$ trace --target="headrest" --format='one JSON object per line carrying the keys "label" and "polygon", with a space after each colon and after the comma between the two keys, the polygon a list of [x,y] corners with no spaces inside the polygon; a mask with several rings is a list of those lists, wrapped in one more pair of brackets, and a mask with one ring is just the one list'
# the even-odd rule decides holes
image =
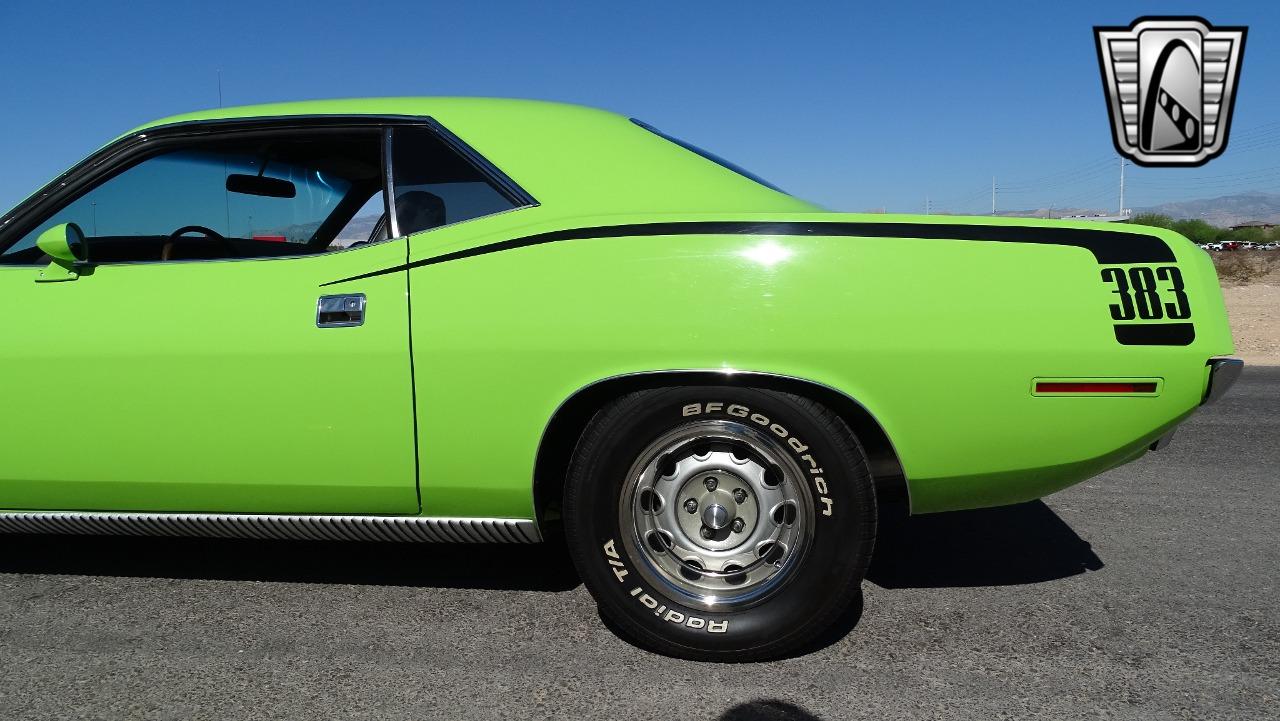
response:
{"label": "headrest", "polygon": [[397,195],[395,204],[400,235],[406,235],[441,226],[446,223],[445,204],[441,197],[426,191],[408,191]]}

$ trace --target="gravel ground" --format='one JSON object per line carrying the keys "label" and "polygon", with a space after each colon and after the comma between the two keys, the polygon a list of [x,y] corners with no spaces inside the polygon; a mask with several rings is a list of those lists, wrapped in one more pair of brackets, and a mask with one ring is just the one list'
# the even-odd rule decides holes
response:
{"label": "gravel ground", "polygon": [[1280,274],[1274,274],[1263,281],[1247,285],[1224,286],[1223,291],[1236,348],[1236,354],[1250,364],[1261,365],[1280,365]]}
{"label": "gravel ground", "polygon": [[1228,398],[1192,417],[1169,448],[1040,502],[1008,508],[917,517],[888,530],[865,588],[864,613],[809,655],[769,664],[725,665],[673,661],[631,647],[604,627],[572,570],[552,549],[197,540],[0,537],[0,719],[272,719],[575,718],[680,719],[1011,718],[1276,718],[1280,713],[1280,489],[1280,368],[1250,368]]}

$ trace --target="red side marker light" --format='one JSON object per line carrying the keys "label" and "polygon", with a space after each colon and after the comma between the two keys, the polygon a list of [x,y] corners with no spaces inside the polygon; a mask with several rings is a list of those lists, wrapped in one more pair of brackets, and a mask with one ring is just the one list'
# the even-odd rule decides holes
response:
{"label": "red side marker light", "polygon": [[1035,393],[1069,393],[1096,394],[1115,393],[1119,394],[1156,393],[1156,382],[1138,382],[1134,383],[1116,382],[1036,382]]}

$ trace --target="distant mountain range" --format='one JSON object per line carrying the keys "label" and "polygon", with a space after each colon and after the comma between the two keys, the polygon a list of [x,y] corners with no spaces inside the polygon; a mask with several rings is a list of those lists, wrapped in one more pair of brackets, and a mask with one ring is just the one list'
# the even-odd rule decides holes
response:
{"label": "distant mountain range", "polygon": [[1200,199],[1169,203],[1140,209],[1134,209],[1134,213],[1157,213],[1167,215],[1177,219],[1202,219],[1216,226],[1226,227],[1249,221],[1261,221],[1280,224],[1280,193],[1249,192],[1210,199]]}
{"label": "distant mountain range", "polygon": [[374,228],[381,219],[382,213],[371,215],[354,217],[339,234],[337,240],[339,245],[348,245],[352,242],[368,240]]}
{"label": "distant mountain range", "polygon": [[[1166,215],[1176,219],[1201,219],[1215,226],[1226,227],[1250,221],[1261,221],[1280,224],[1280,193],[1249,192],[1208,199],[1195,199],[1132,209],[1133,214],[1154,213]],[[998,212],[1000,216],[1018,217],[1059,218],[1065,215],[1090,215],[1114,213],[1114,209],[1080,208],[1043,209]]]}

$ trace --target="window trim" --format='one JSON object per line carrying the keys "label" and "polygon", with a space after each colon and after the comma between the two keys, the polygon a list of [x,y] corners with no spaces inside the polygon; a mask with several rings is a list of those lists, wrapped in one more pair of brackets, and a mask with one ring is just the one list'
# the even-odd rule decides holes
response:
{"label": "window trim", "polygon": [[[473,165],[513,206],[502,213],[540,205],[537,200],[487,159],[430,116],[348,114],[344,115],[310,115],[264,116],[187,121],[156,126],[124,136],[93,153],[51,181],[0,219],[0,254],[76,199],[136,163],[158,154],[167,146],[180,145],[191,140],[233,135],[272,134],[291,129],[380,130],[383,136],[382,151],[384,206],[389,225],[389,237],[384,240],[338,251],[358,250],[400,238],[393,210],[392,157],[391,149],[395,128],[400,127],[425,127],[448,148],[459,154],[463,161]],[[319,256],[313,253],[237,258],[131,261],[109,264],[114,265],[283,260]],[[1,254],[0,267],[27,267],[32,264],[6,262]]]}
{"label": "window trim", "polygon": [[383,142],[382,146],[383,160],[383,177],[384,215],[388,238],[391,239],[400,237],[397,214],[395,208],[395,195],[393,157],[394,128],[388,127],[383,130]]}
{"label": "window trim", "polygon": [[785,195],[791,194],[753,172],[713,152],[664,132],[644,121],[634,117],[629,120],[634,124],[667,141],[723,168],[769,189]]}

